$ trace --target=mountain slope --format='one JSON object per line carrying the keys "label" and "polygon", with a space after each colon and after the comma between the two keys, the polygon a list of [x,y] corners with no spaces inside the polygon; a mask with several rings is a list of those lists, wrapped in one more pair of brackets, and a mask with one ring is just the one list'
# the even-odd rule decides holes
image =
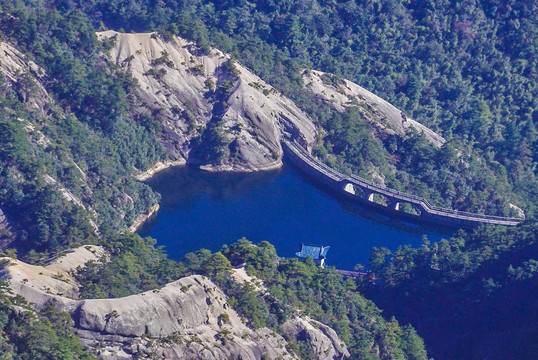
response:
{"label": "mountain slope", "polygon": [[416,132],[423,135],[428,141],[439,149],[446,141],[442,136],[416,121],[408,117],[401,111],[385,100],[360,86],[346,79],[341,79],[333,75],[314,70],[305,70],[302,75],[305,88],[328,105],[328,106],[341,113],[345,112],[346,108],[353,106],[359,106],[362,110],[362,114],[366,121],[373,123],[378,128],[378,132],[384,133],[388,135],[398,135],[403,138],[408,136],[412,129]]}
{"label": "mountain slope", "polygon": [[[265,327],[254,330],[248,327],[229,304],[229,298],[207,277],[198,275],[185,277],[167,284],[161,288],[125,297],[113,299],[78,299],[80,285],[75,275],[85,267],[88,262],[105,264],[110,256],[102,247],[84,246],[73,250],[44,266],[34,266],[9,258],[0,259],[3,268],[0,275],[18,295],[22,295],[37,310],[51,306],[71,314],[82,343],[93,349],[101,359],[129,359],[150,358],[156,354],[168,359],[228,359],[238,357],[255,360],[267,355],[271,359],[297,359],[296,354],[287,350],[289,343],[281,336]],[[323,324],[307,318],[296,317],[283,325],[287,340],[307,337],[316,351],[316,359],[339,359],[350,354],[334,330]]]}
{"label": "mountain slope", "polygon": [[[100,235],[99,226],[104,224],[116,228],[128,227],[140,215],[147,212],[156,204],[158,197],[145,185],[137,182],[130,177],[131,170],[123,165],[125,158],[121,158],[118,142],[112,141],[102,134],[101,130],[91,128],[83,123],[46,88],[53,80],[47,72],[10,44],[0,42],[0,110],[2,117],[0,124],[2,131],[0,138],[0,171],[2,175],[0,207],[6,215],[11,235],[10,239],[5,240],[4,245],[16,238],[20,241],[16,245],[24,251],[35,249],[53,251],[80,236],[96,237]],[[124,119],[119,122],[115,132],[123,142],[129,138],[129,127],[133,126],[139,134],[145,131]],[[159,148],[158,143],[141,140],[140,147]],[[154,158],[150,150],[147,156]]]}
{"label": "mountain slope", "polygon": [[162,141],[170,158],[175,159],[184,158],[207,169],[244,171],[265,170],[281,166],[282,150],[279,139],[286,133],[293,133],[308,146],[312,145],[316,136],[316,130],[310,118],[292,102],[245,68],[220,51],[213,49],[206,54],[194,44],[178,37],[164,39],[155,33],[131,34],[108,31],[97,33],[101,40],[111,39],[114,44],[110,52],[111,58],[137,79],[139,87],[140,111],[150,111],[162,125]]}

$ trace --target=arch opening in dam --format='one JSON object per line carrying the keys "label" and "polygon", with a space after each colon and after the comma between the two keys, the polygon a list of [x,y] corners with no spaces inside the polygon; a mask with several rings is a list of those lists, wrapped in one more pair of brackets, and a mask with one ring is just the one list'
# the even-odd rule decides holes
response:
{"label": "arch opening in dam", "polygon": [[398,210],[403,213],[420,217],[422,214],[422,209],[418,206],[414,204],[406,202],[400,202],[399,208]]}
{"label": "arch opening in dam", "polygon": [[492,224],[510,226],[516,226],[525,219],[480,214],[461,211],[435,206],[429,203],[425,198],[386,187],[354,175],[343,174],[331,168],[310,154],[305,148],[295,141],[282,140],[282,144],[288,159],[294,163],[297,167],[322,184],[353,201],[368,205],[375,209],[391,214],[398,217],[445,226],[471,228],[481,224]]}
{"label": "arch opening in dam", "polygon": [[345,182],[343,188],[344,191],[349,194],[359,198],[363,199],[367,198],[367,193],[360,187],[353,184],[354,183]]}
{"label": "arch opening in dam", "polygon": [[385,195],[373,192],[371,193],[370,193],[368,197],[368,201],[386,207],[390,207],[391,203],[391,200],[385,196]]}

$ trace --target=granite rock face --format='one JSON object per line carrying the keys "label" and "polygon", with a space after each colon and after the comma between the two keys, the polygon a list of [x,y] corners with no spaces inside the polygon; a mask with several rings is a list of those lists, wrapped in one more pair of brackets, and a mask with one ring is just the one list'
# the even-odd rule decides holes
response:
{"label": "granite rock face", "polygon": [[2,209],[0,209],[0,250],[2,250],[6,249],[9,244],[13,241],[12,227]]}
{"label": "granite rock face", "polygon": [[173,359],[230,359],[257,360],[267,355],[270,359],[298,359],[295,354],[287,350],[288,341],[309,340],[318,359],[340,359],[350,354],[331,327],[305,317],[298,317],[285,323],[279,334],[267,328],[252,330],[227,303],[228,297],[208,277],[197,275],[189,276],[170,283],[162,288],[116,299],[77,299],[79,285],[72,274],[89,261],[107,261],[108,255],[100,246],[86,245],[70,251],[45,266],[36,266],[8,258],[0,258],[3,268],[0,274],[1,278],[9,283],[15,294],[22,295],[38,309],[49,305],[70,313],[75,323],[77,335],[102,360],[123,359],[152,359],[156,358]]}
{"label": "granite rock face", "polygon": [[38,309],[48,306],[52,306],[64,311],[70,311],[78,305],[76,300],[79,296],[79,285],[73,275],[78,269],[83,267],[88,262],[98,262],[106,259],[108,255],[102,247],[93,245],[86,245],[78,248],[66,251],[45,266],[31,265],[15,259],[4,257],[0,258],[1,267],[0,272],[0,278],[8,282],[15,293],[23,296]]}
{"label": "granite rock face", "polygon": [[412,131],[423,134],[427,140],[437,147],[441,147],[445,143],[445,139],[437,133],[416,121],[408,117],[400,110],[385,100],[362,87],[348,80],[338,78],[333,75],[314,70],[305,70],[302,75],[305,89],[311,92],[319,99],[338,112],[344,112],[349,106],[357,106],[365,120],[373,124],[377,129],[379,134],[398,135],[405,138]]}
{"label": "granite rock face", "polygon": [[[82,300],[72,315],[85,344],[106,355],[101,358],[119,358],[121,353],[129,354],[134,352],[140,355],[158,354],[167,359],[234,359],[239,357],[243,359],[260,359],[264,354],[271,358],[294,359],[295,357],[286,350],[286,342],[284,338],[265,328],[254,331],[245,325],[234,310],[227,305],[227,296],[206,277],[196,275],[180,279],[167,285],[161,289],[117,299]],[[103,348],[102,343],[108,344]]]}
{"label": "granite rock face", "polygon": [[212,282],[204,276],[190,276],[168,284],[160,289],[116,299],[100,299],[78,300],[78,284],[72,274],[89,262],[106,261],[108,254],[99,246],[87,245],[70,251],[45,266],[30,265],[12,258],[0,258],[3,268],[0,273],[1,278],[9,283],[15,294],[21,295],[37,309],[52,306],[72,314],[78,334],[84,343],[103,359],[130,359],[149,358],[155,353],[167,359],[226,359],[240,357],[244,359],[260,359],[264,354],[271,358],[296,359],[286,349],[287,342],[280,336],[265,328],[254,331],[246,326],[234,310],[229,307],[226,295]]}
{"label": "granite rock face", "polygon": [[339,338],[336,332],[328,326],[318,321],[305,317],[297,317],[284,323],[281,328],[281,333],[288,339],[307,341],[311,344],[313,352],[318,360],[329,359],[344,359],[350,356],[349,352],[343,341]]}
{"label": "granite rock face", "polygon": [[35,108],[43,114],[47,113],[51,100],[45,88],[41,83],[41,79],[45,77],[45,71],[35,63],[28,58],[13,46],[5,42],[0,42],[0,71],[4,76],[7,84],[12,87],[25,103],[29,104],[31,108]]}
{"label": "granite rock face", "polygon": [[[102,40],[113,39],[114,45],[109,56],[137,79],[139,85],[138,96],[140,103],[139,111],[148,111],[164,125],[161,140],[172,160],[185,159],[208,170],[221,171],[248,171],[267,170],[281,166],[282,149],[280,143],[281,137],[291,133],[300,139],[305,146],[311,146],[316,139],[316,130],[310,118],[291,101],[237,62],[230,63],[230,56],[213,48],[207,55],[192,43],[178,37],[162,40],[156,33],[145,33],[131,34],[107,31],[96,34]],[[216,163],[209,163],[193,150],[197,146],[204,130],[212,127],[224,136],[223,150],[226,154]],[[217,90],[223,85],[229,86],[226,92]]]}

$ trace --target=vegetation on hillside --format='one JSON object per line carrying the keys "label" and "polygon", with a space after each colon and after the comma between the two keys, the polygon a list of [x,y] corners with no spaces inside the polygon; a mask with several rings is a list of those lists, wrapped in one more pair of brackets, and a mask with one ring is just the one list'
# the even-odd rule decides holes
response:
{"label": "vegetation on hillside", "polygon": [[[95,297],[124,296],[129,293],[152,289],[169,281],[173,278],[197,274],[207,275],[229,296],[229,302],[253,329],[268,327],[278,332],[281,324],[297,315],[297,311],[332,327],[348,347],[354,359],[427,359],[423,342],[411,326],[400,326],[396,319],[385,320],[376,306],[358,293],[353,281],[345,281],[333,268],[321,269],[313,261],[301,262],[296,259],[279,258],[273,245],[267,242],[262,242],[256,246],[246,239],[242,239],[214,253],[205,249],[188,254],[178,263],[166,259],[162,252],[152,247],[151,240],[143,240],[137,235],[130,234],[117,237],[114,243],[118,254],[110,262],[89,267],[78,275],[78,281],[82,283],[84,296]],[[258,277],[268,289],[268,293],[258,292],[252,284],[239,284],[229,275],[233,265],[244,264],[250,274]],[[304,359],[311,359],[311,348],[307,339],[296,342],[293,338],[289,348]]]}
{"label": "vegetation on hillside", "polygon": [[[131,225],[137,216],[148,211],[160,198],[147,186],[132,178],[133,169],[145,169],[165,155],[155,135],[156,124],[147,116],[134,111],[135,100],[131,94],[136,85],[133,79],[103,59],[102,54],[109,45],[98,42],[91,24],[81,12],[72,12],[65,15],[51,9],[14,8],[4,5],[0,16],[0,32],[2,40],[15,44],[44,69],[45,76],[29,72],[21,73],[15,81],[0,75],[0,206],[14,226],[13,233],[17,235],[16,246],[25,252],[32,249],[50,252],[84,242],[95,242],[96,231],[90,223],[90,219],[102,228],[120,229]],[[66,190],[80,200],[81,204],[66,199]],[[48,93],[38,90],[42,83]],[[42,103],[41,108],[36,108],[32,103]]]}
{"label": "vegetation on hillside", "polygon": [[[64,12],[82,9],[96,25],[103,23],[110,28],[139,31],[160,30],[163,35],[179,34],[195,41],[207,51],[209,44],[231,53],[264,79],[292,98],[326,129],[328,150],[344,148],[334,154],[351,171],[366,174],[376,165],[385,171],[387,185],[424,195],[440,205],[449,205],[455,208],[507,215],[507,200],[521,205],[530,216],[537,202],[538,185],[536,171],[538,137],[535,124],[537,116],[536,76],[537,32],[534,16],[536,9],[532,1],[468,0],[461,2],[417,0],[347,1],[339,2],[320,0],[264,1],[189,1],[167,0],[155,4],[146,0],[75,1],[52,1]],[[395,104],[412,117],[439,132],[450,141],[440,151],[415,140],[403,142],[395,138],[386,142],[382,154],[365,149],[353,139],[364,136],[364,120],[359,117],[344,115],[345,120],[322,105],[310,106],[315,100],[303,91],[299,73],[305,67],[325,71],[354,81]],[[331,124],[351,120],[355,125],[345,124],[347,136],[341,137]]]}
{"label": "vegetation on hillside", "polygon": [[29,308],[29,304],[20,296],[13,296],[6,282],[0,282],[0,359],[25,360],[31,359],[40,360],[97,360],[85,347],[80,344],[80,340],[74,333],[73,322],[68,314],[60,312],[52,308],[46,308],[37,314]]}
{"label": "vegetation on hillside", "polygon": [[403,247],[392,253],[386,249],[373,249],[369,265],[382,278],[382,285],[362,284],[361,290],[385,311],[387,316],[396,316],[402,323],[411,323],[425,340],[431,355],[439,359],[530,359],[536,355],[538,332],[536,327],[538,310],[538,304],[535,299],[538,288],[538,227],[535,221],[515,228],[487,227],[478,229],[472,233],[461,232],[451,239],[432,244],[426,241],[420,249]]}
{"label": "vegetation on hillside", "polygon": [[90,263],[82,270],[77,273],[77,278],[81,284],[80,291],[81,298],[114,298],[126,296],[157,288],[182,277],[185,273],[180,264],[168,258],[161,247],[155,247],[156,241],[150,238],[141,238],[138,234],[122,233],[120,234],[107,234],[105,248],[112,255],[106,265]]}

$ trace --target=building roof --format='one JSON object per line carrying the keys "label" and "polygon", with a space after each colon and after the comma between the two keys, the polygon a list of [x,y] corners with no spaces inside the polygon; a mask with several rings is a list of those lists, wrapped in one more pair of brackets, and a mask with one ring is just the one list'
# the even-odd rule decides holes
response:
{"label": "building roof", "polygon": [[327,247],[317,245],[313,245],[301,244],[301,251],[296,253],[296,256],[300,258],[305,258],[309,256],[313,259],[316,260],[322,259],[326,258],[327,253],[330,248],[330,246],[325,246]]}

